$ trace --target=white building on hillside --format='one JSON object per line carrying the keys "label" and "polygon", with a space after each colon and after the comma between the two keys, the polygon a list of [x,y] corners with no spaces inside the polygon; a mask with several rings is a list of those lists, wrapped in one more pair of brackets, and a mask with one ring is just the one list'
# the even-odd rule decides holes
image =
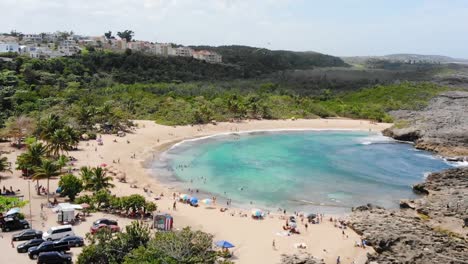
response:
{"label": "white building on hillside", "polygon": [[42,42],[43,38],[42,37],[40,34],[25,34],[22,39],[23,42]]}
{"label": "white building on hillside", "polygon": [[62,41],[58,46],[58,51],[65,56],[72,56],[76,54],[79,50],[78,46],[74,40],[69,39],[69,40]]}
{"label": "white building on hillside", "polygon": [[203,60],[207,62],[214,63],[221,63],[222,61],[222,56],[215,52],[206,50],[202,50],[198,51],[195,51],[193,52],[193,56],[194,58],[199,60]]}
{"label": "white building on hillside", "polygon": [[30,46],[32,47],[28,47],[26,52],[28,53],[31,58],[40,58],[44,59],[49,58],[55,58],[64,56],[63,53],[60,52],[56,50],[53,50],[48,47],[40,47]]}
{"label": "white building on hillside", "polygon": [[172,48],[172,46],[171,44],[161,43],[155,43],[150,47],[149,52],[150,52],[157,55],[164,56],[169,56],[169,54]]}
{"label": "white building on hillside", "polygon": [[16,42],[0,42],[0,53],[7,53],[9,52],[18,53],[20,48],[18,43]]}
{"label": "white building on hillside", "polygon": [[193,49],[186,47],[180,47],[176,48],[171,48],[169,51],[169,55],[176,56],[188,57],[192,57],[193,55]]}

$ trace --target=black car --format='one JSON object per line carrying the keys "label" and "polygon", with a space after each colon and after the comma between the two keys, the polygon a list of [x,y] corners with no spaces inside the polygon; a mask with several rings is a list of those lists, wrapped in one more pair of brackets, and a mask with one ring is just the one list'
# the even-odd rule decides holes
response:
{"label": "black car", "polygon": [[38,255],[42,252],[49,252],[53,251],[60,252],[64,252],[70,250],[70,246],[50,241],[46,241],[36,247],[32,247],[28,249],[28,254],[29,258],[34,259],[38,258]]}
{"label": "black car", "polygon": [[8,220],[4,222],[3,221],[2,228],[1,226],[3,232],[8,232],[14,230],[25,229],[29,229],[30,227],[30,226],[28,222],[29,221],[17,219],[12,219],[14,220]]}
{"label": "black car", "polygon": [[76,236],[69,236],[65,237],[56,242],[58,244],[62,244],[67,245],[71,247],[80,247],[84,245],[84,240],[82,237]]}
{"label": "black car", "polygon": [[109,225],[113,225],[118,226],[118,225],[117,221],[104,218],[102,218],[97,220],[92,224],[95,226],[97,226],[101,224]]}
{"label": "black car", "polygon": [[45,241],[41,238],[36,238],[38,239],[33,239],[26,242],[22,243],[17,246],[17,252],[20,253],[27,253],[29,248],[38,246],[44,242]]}
{"label": "black car", "polygon": [[65,254],[58,252],[43,252],[39,254],[37,262],[39,264],[53,264],[58,263],[62,264],[63,263],[67,263],[71,264],[72,262],[72,256],[69,254]]}
{"label": "black car", "polygon": [[42,231],[35,230],[33,229],[27,229],[29,230],[25,230],[17,234],[13,235],[12,240],[15,241],[19,241],[28,240],[36,238],[42,238]]}

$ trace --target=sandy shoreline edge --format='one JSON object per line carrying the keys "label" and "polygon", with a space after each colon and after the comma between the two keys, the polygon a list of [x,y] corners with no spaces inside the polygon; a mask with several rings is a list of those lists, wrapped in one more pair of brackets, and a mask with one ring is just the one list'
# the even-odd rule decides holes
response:
{"label": "sandy shoreline edge", "polygon": [[[136,130],[122,138],[111,135],[102,135],[104,146],[98,146],[95,141],[79,142],[78,151],[70,152],[78,161],[74,165],[76,169],[82,166],[98,166],[104,162],[115,170],[127,174],[127,183],[121,183],[114,179],[116,187],[112,189],[112,193],[118,196],[141,194],[149,200],[155,201],[159,211],[169,213],[174,216],[176,229],[187,226],[213,234],[215,240],[225,239],[236,245],[234,251],[236,263],[279,263],[281,254],[292,254],[304,251],[323,259],[327,263],[335,263],[338,255],[344,263],[365,263],[366,253],[374,251],[370,248],[365,249],[353,247],[355,242],[361,238],[351,230],[346,231],[346,237],[342,236],[342,231],[327,221],[317,225],[311,225],[307,230],[300,224],[301,235],[285,236],[282,229],[285,221],[275,216],[268,217],[261,221],[255,221],[248,217],[239,217],[240,212],[245,210],[241,208],[230,208],[228,212],[222,213],[218,209],[210,210],[202,206],[196,208],[181,204],[177,204],[177,211],[172,210],[174,188],[168,187],[152,176],[148,163],[155,156],[186,140],[196,140],[203,137],[233,133],[246,133],[250,131],[287,130],[350,130],[380,132],[392,124],[373,123],[363,120],[333,119],[313,119],[311,120],[255,120],[238,123],[223,123],[194,126],[165,126],[157,124],[153,121],[134,121],[138,125]],[[47,219],[41,218],[40,203],[45,202],[45,196],[39,196],[31,191],[31,202],[33,227],[41,230],[56,225],[56,215],[47,209]],[[130,219],[99,213],[95,213],[87,222],[74,227],[76,233],[81,236],[88,232],[90,223],[100,217],[118,218],[119,223],[123,226],[129,223]],[[21,189],[21,194],[28,194],[28,181],[21,178],[18,170],[13,175],[2,179],[3,185]],[[14,263],[31,263],[28,259],[12,250],[9,241],[10,232],[5,238],[0,240],[0,246],[11,249],[6,251],[5,260]],[[0,144],[0,150],[8,151],[7,158],[14,164],[17,157],[22,151],[13,149],[6,144]],[[307,243],[307,249],[301,251],[293,246],[297,243]],[[50,190],[56,190],[58,183],[58,179],[50,180]],[[29,219],[29,208],[22,209]],[[161,193],[165,195],[159,200],[153,199]],[[276,240],[276,249],[272,249],[272,240]],[[77,254],[82,250],[78,248],[71,251]],[[144,192],[143,188],[151,190],[151,193]],[[134,184],[138,188],[130,188]]]}
{"label": "sandy shoreline edge", "polygon": [[[152,166],[155,162],[155,159],[160,158],[168,152],[184,144],[192,142],[207,140],[218,137],[234,135],[253,135],[271,133],[305,132],[312,131],[322,132],[327,131],[363,132],[374,133],[378,136],[388,137],[383,136],[380,131],[375,131],[369,132],[369,130],[361,129],[335,128],[284,128],[282,129],[259,129],[251,130],[233,131],[217,133],[208,135],[204,135],[177,140],[158,146],[154,146],[153,151],[148,152],[143,162],[141,162],[143,168],[147,169],[148,176],[156,180],[160,185],[179,193],[187,193],[187,190],[183,189],[180,185],[187,182],[177,178],[174,174],[168,178],[174,179],[172,180],[165,181],[159,177],[153,170]],[[294,201],[305,205],[309,204],[316,207],[333,207],[346,208],[350,209],[349,207],[336,205],[315,203],[308,201]],[[252,205],[245,203],[240,203],[236,201],[233,201],[233,206],[229,207],[232,209],[243,210],[248,210]],[[200,190],[199,191],[196,197],[211,197],[216,196],[212,193]],[[344,217],[350,214],[352,212],[344,212],[327,213],[334,217]],[[217,198],[220,202],[219,204],[223,204],[227,201],[228,197],[216,194]],[[399,141],[389,138],[392,142],[406,143],[411,144],[412,142]],[[269,211],[275,210],[275,208],[271,208],[260,206],[259,208],[268,210]],[[272,215],[277,215],[274,211]]]}

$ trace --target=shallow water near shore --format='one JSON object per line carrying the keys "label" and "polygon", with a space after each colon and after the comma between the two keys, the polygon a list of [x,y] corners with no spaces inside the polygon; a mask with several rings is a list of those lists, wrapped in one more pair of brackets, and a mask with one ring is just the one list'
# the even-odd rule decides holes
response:
{"label": "shallow water near shore", "polygon": [[232,199],[235,205],[244,207],[283,208],[290,210],[312,212],[341,213],[349,212],[351,207],[368,203],[373,203],[389,208],[398,206],[399,199],[415,197],[411,189],[411,185],[422,181],[427,173],[450,168],[450,164],[428,152],[416,150],[412,145],[394,141],[378,134],[359,131],[271,131],[234,134],[225,134],[197,140],[184,141],[162,154],[159,159],[151,164],[151,169],[162,182],[183,190],[199,190],[195,195],[202,199],[211,195]]}

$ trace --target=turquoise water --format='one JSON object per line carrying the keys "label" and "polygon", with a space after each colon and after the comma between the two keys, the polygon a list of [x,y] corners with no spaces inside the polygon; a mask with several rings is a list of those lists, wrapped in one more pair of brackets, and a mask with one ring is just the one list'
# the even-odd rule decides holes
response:
{"label": "turquoise water", "polygon": [[415,150],[412,145],[395,142],[385,137],[364,132],[348,131],[292,131],[288,132],[269,132],[223,135],[195,141],[187,141],[174,147],[165,153],[160,160],[153,164],[153,168],[160,178],[185,190],[199,190],[198,198],[215,196],[233,199],[233,204],[272,208],[286,208],[299,211],[342,212],[349,211],[351,207],[368,203],[374,203],[388,208],[398,206],[399,199],[415,197],[411,190],[411,185],[423,181],[426,173],[449,168],[449,164],[427,152]]}

